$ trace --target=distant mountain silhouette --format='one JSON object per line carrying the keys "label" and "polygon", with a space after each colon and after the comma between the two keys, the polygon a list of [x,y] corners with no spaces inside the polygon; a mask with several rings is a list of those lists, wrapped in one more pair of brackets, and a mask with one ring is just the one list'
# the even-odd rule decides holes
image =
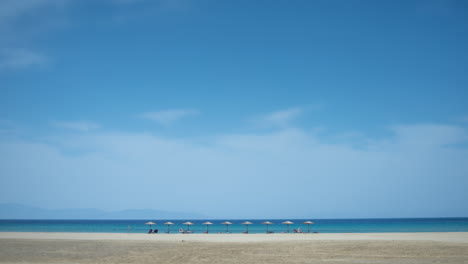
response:
{"label": "distant mountain silhouette", "polygon": [[0,204],[0,219],[206,219],[207,217],[199,214],[183,212],[177,212],[148,209],[133,209],[118,211],[105,211],[97,209],[46,209],[29,206],[18,204]]}

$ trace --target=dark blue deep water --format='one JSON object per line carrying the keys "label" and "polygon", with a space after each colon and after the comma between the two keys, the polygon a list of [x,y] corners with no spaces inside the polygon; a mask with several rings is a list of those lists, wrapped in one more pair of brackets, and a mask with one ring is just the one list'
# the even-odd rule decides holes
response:
{"label": "dark blue deep water", "polygon": [[[382,232],[468,232],[468,218],[415,218],[411,219],[311,219],[315,224],[310,226],[310,232],[329,233],[359,233]],[[150,228],[143,224],[148,221],[152,221],[158,224],[152,227],[160,232],[168,232],[168,227],[162,223],[169,221],[174,223],[170,228],[171,233],[177,233],[180,228],[188,228],[183,224],[186,220],[165,220],[145,219],[143,220],[0,220],[0,232],[92,232],[115,233],[145,233]],[[245,220],[227,220],[233,223],[229,228],[229,232],[234,233],[240,233],[246,230],[246,226],[240,224],[245,221],[250,221],[255,224],[249,226],[249,233],[264,233],[267,227],[261,223],[268,220],[274,223],[268,226],[269,230],[275,232],[287,232],[287,226],[280,223],[287,220],[285,219],[261,219],[257,220],[247,219]],[[221,224],[225,220],[187,220],[196,224],[189,227],[196,233],[200,233],[206,230],[206,226],[200,224],[206,221],[215,223],[209,227],[210,233],[222,232],[226,232],[226,226]],[[287,219],[295,223],[290,226],[290,232],[301,227],[302,231],[307,232],[307,226],[302,223],[307,219]]]}

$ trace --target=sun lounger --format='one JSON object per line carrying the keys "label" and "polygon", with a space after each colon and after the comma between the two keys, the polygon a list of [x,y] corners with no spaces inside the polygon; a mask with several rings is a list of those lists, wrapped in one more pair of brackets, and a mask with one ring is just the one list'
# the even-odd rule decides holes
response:
{"label": "sun lounger", "polygon": [[194,231],[186,230],[185,230],[181,228],[179,228],[179,232],[185,234],[194,233]]}

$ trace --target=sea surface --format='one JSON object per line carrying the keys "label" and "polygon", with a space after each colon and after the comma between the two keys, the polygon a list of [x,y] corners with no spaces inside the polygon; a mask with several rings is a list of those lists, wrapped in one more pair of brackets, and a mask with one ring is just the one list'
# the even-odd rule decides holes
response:
{"label": "sea surface", "polygon": [[[196,233],[201,233],[207,230],[206,225],[202,225],[203,222],[209,221],[214,224],[208,227],[210,233],[226,232],[235,233],[241,233],[245,231],[247,226],[240,224],[245,221],[249,221],[253,223],[249,227],[249,233],[265,233],[267,226],[260,223],[266,221],[270,221],[274,224],[268,226],[268,230],[277,233],[288,232],[288,226],[281,223],[287,220],[291,221],[295,224],[290,225],[289,232],[299,228],[304,232],[308,232],[308,226],[301,223],[309,219],[278,219],[212,220],[174,220],[166,219],[162,220],[152,219],[144,219],[140,220],[0,220],[0,232],[92,232],[115,233],[146,233],[150,227],[144,224],[149,221],[157,223],[151,227],[161,232],[178,233],[180,228],[187,229],[187,226],[182,224],[187,221],[195,223],[188,228]],[[362,233],[385,232],[468,232],[468,218],[407,218],[403,219],[311,219],[316,224],[310,225],[310,232],[327,233]],[[225,221],[229,221],[233,223],[227,227],[221,223]],[[174,222],[172,226],[163,225],[166,221]]]}

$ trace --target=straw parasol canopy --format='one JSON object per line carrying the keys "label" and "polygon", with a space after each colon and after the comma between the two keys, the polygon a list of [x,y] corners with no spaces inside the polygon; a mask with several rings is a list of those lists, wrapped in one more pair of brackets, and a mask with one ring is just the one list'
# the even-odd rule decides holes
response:
{"label": "straw parasol canopy", "polygon": [[194,225],[194,223],[188,221],[184,223],[183,224],[183,225],[187,225],[187,230],[189,230],[189,226],[192,225]]}
{"label": "straw parasol canopy", "polygon": [[156,225],[156,223],[150,221],[150,222],[145,223],[145,225],[150,225],[150,229],[152,229],[152,225]]}
{"label": "straw parasol canopy", "polygon": [[209,227],[208,229],[209,225],[210,225],[214,224],[210,222],[205,222],[201,224],[206,225],[207,228],[206,233],[210,232],[209,231]]}
{"label": "straw parasol canopy", "polygon": [[253,224],[252,222],[246,221],[242,223],[242,225],[246,225],[246,233],[248,233],[248,225]]}
{"label": "straw parasol canopy", "polygon": [[289,230],[289,228],[291,224],[295,224],[293,222],[289,221],[285,221],[281,223],[287,225],[287,232],[289,233],[290,228]]}
{"label": "straw parasol canopy", "polygon": [[223,222],[222,224],[226,225],[226,231],[228,234],[229,231],[228,226],[232,224],[231,222],[227,221]]}
{"label": "straw parasol canopy", "polygon": [[268,226],[272,224],[273,224],[273,223],[269,221],[266,221],[261,224],[267,225],[266,226],[266,230],[267,234],[269,231],[268,230]]}
{"label": "straw parasol canopy", "polygon": [[168,226],[168,230],[167,233],[171,232],[170,231],[170,225],[174,225],[175,224],[171,222],[167,222],[163,224]]}
{"label": "straw parasol canopy", "polygon": [[302,224],[307,224],[308,226],[308,233],[310,233],[310,225],[312,224],[316,224],[314,222],[310,221],[306,221]]}

